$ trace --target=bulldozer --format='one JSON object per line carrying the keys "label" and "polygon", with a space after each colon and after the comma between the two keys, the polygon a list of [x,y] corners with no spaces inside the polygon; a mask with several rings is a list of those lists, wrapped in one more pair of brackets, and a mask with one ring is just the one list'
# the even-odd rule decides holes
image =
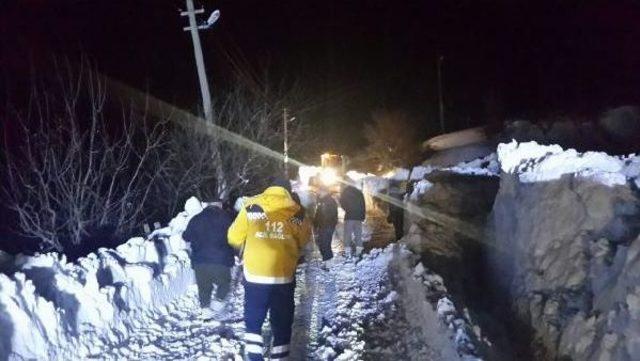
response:
{"label": "bulldozer", "polygon": [[340,192],[340,182],[345,175],[348,163],[348,159],[347,156],[330,153],[323,153],[320,158],[320,169],[316,175],[310,181],[310,186],[317,188],[325,188],[332,192]]}

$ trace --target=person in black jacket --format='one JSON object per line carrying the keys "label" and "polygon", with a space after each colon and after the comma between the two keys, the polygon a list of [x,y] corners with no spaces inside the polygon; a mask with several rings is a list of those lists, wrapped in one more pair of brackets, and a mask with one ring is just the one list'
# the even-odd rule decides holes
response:
{"label": "person in black jacket", "polygon": [[[392,223],[394,227],[395,233],[395,240],[398,241],[404,236],[404,208],[398,205],[393,203],[388,203],[388,211],[387,222]],[[387,191],[387,195],[391,198],[395,200],[400,204],[402,204],[405,193],[403,191],[404,186],[401,184],[390,187]]]}
{"label": "person in black jacket", "polygon": [[362,250],[362,223],[365,218],[365,202],[363,193],[352,185],[343,185],[341,194],[340,195],[340,204],[345,213],[344,220],[344,241],[345,247],[349,247],[351,251],[351,255],[358,255]]}
{"label": "person in black jacket", "polygon": [[325,267],[333,257],[333,254],[331,246],[333,235],[337,222],[338,213],[337,204],[330,192],[322,189],[320,191],[320,196],[317,203],[314,221],[314,233],[316,237],[316,243],[320,251]]}
{"label": "person in black jacket", "polygon": [[[224,301],[230,290],[231,276],[231,269],[234,264],[234,250],[227,242],[227,231],[233,221],[233,216],[229,210],[223,209],[217,205],[210,205],[191,219],[182,237],[191,244],[191,260],[197,283],[200,303],[204,315],[212,316],[224,308]],[[216,287],[215,298],[212,304],[211,299],[214,283]]]}

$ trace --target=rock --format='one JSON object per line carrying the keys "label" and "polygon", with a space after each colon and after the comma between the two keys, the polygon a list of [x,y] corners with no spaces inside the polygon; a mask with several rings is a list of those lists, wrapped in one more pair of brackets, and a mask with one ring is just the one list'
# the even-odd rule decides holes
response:
{"label": "rock", "polygon": [[499,138],[500,141],[505,142],[510,142],[511,140],[515,140],[519,142],[528,141],[533,141],[544,142],[545,138],[544,133],[541,127],[526,120],[517,120],[506,123],[503,131]]}
{"label": "rock", "polygon": [[634,191],[627,185],[609,186],[588,180],[567,176],[544,182],[522,183],[513,175],[504,174],[501,179],[500,187],[492,212],[497,248],[511,250],[507,254],[491,251],[489,256],[495,266],[493,273],[495,282],[503,286],[511,296],[513,309],[522,319],[529,320],[539,347],[546,347],[540,352],[554,359],[565,355],[577,360],[630,360],[631,350],[637,350],[639,343],[628,336],[640,331],[640,241],[637,220],[640,216],[638,209],[640,201]]}
{"label": "rock", "polygon": [[636,106],[622,106],[604,112],[598,121],[601,128],[607,132],[607,134],[615,140],[624,141],[628,141],[637,136],[640,132],[640,112]]}
{"label": "rock", "polygon": [[577,131],[578,133],[577,127],[573,122],[565,120],[560,120],[562,121],[553,122],[550,127],[545,136],[547,142],[555,144],[560,144],[566,147],[574,147],[577,141],[576,137]]}

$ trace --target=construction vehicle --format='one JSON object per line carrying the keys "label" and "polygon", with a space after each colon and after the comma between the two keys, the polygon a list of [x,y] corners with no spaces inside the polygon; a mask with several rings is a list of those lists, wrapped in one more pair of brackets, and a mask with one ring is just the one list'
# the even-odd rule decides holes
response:
{"label": "construction vehicle", "polygon": [[313,171],[314,175],[309,178],[309,186],[316,189],[321,188],[327,189],[333,192],[339,192],[340,188],[340,181],[343,179],[346,172],[347,162],[347,157],[340,155],[329,153],[323,153],[320,158],[320,167],[310,167]]}

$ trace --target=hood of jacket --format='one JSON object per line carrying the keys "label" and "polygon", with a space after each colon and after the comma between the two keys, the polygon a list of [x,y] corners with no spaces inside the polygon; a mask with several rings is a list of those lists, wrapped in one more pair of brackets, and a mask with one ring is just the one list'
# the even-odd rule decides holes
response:
{"label": "hood of jacket", "polygon": [[255,204],[259,205],[267,214],[271,213],[282,212],[290,213],[292,216],[300,210],[300,206],[295,202],[288,191],[284,187],[276,186],[270,186],[263,193],[251,198],[245,203],[245,207]]}

